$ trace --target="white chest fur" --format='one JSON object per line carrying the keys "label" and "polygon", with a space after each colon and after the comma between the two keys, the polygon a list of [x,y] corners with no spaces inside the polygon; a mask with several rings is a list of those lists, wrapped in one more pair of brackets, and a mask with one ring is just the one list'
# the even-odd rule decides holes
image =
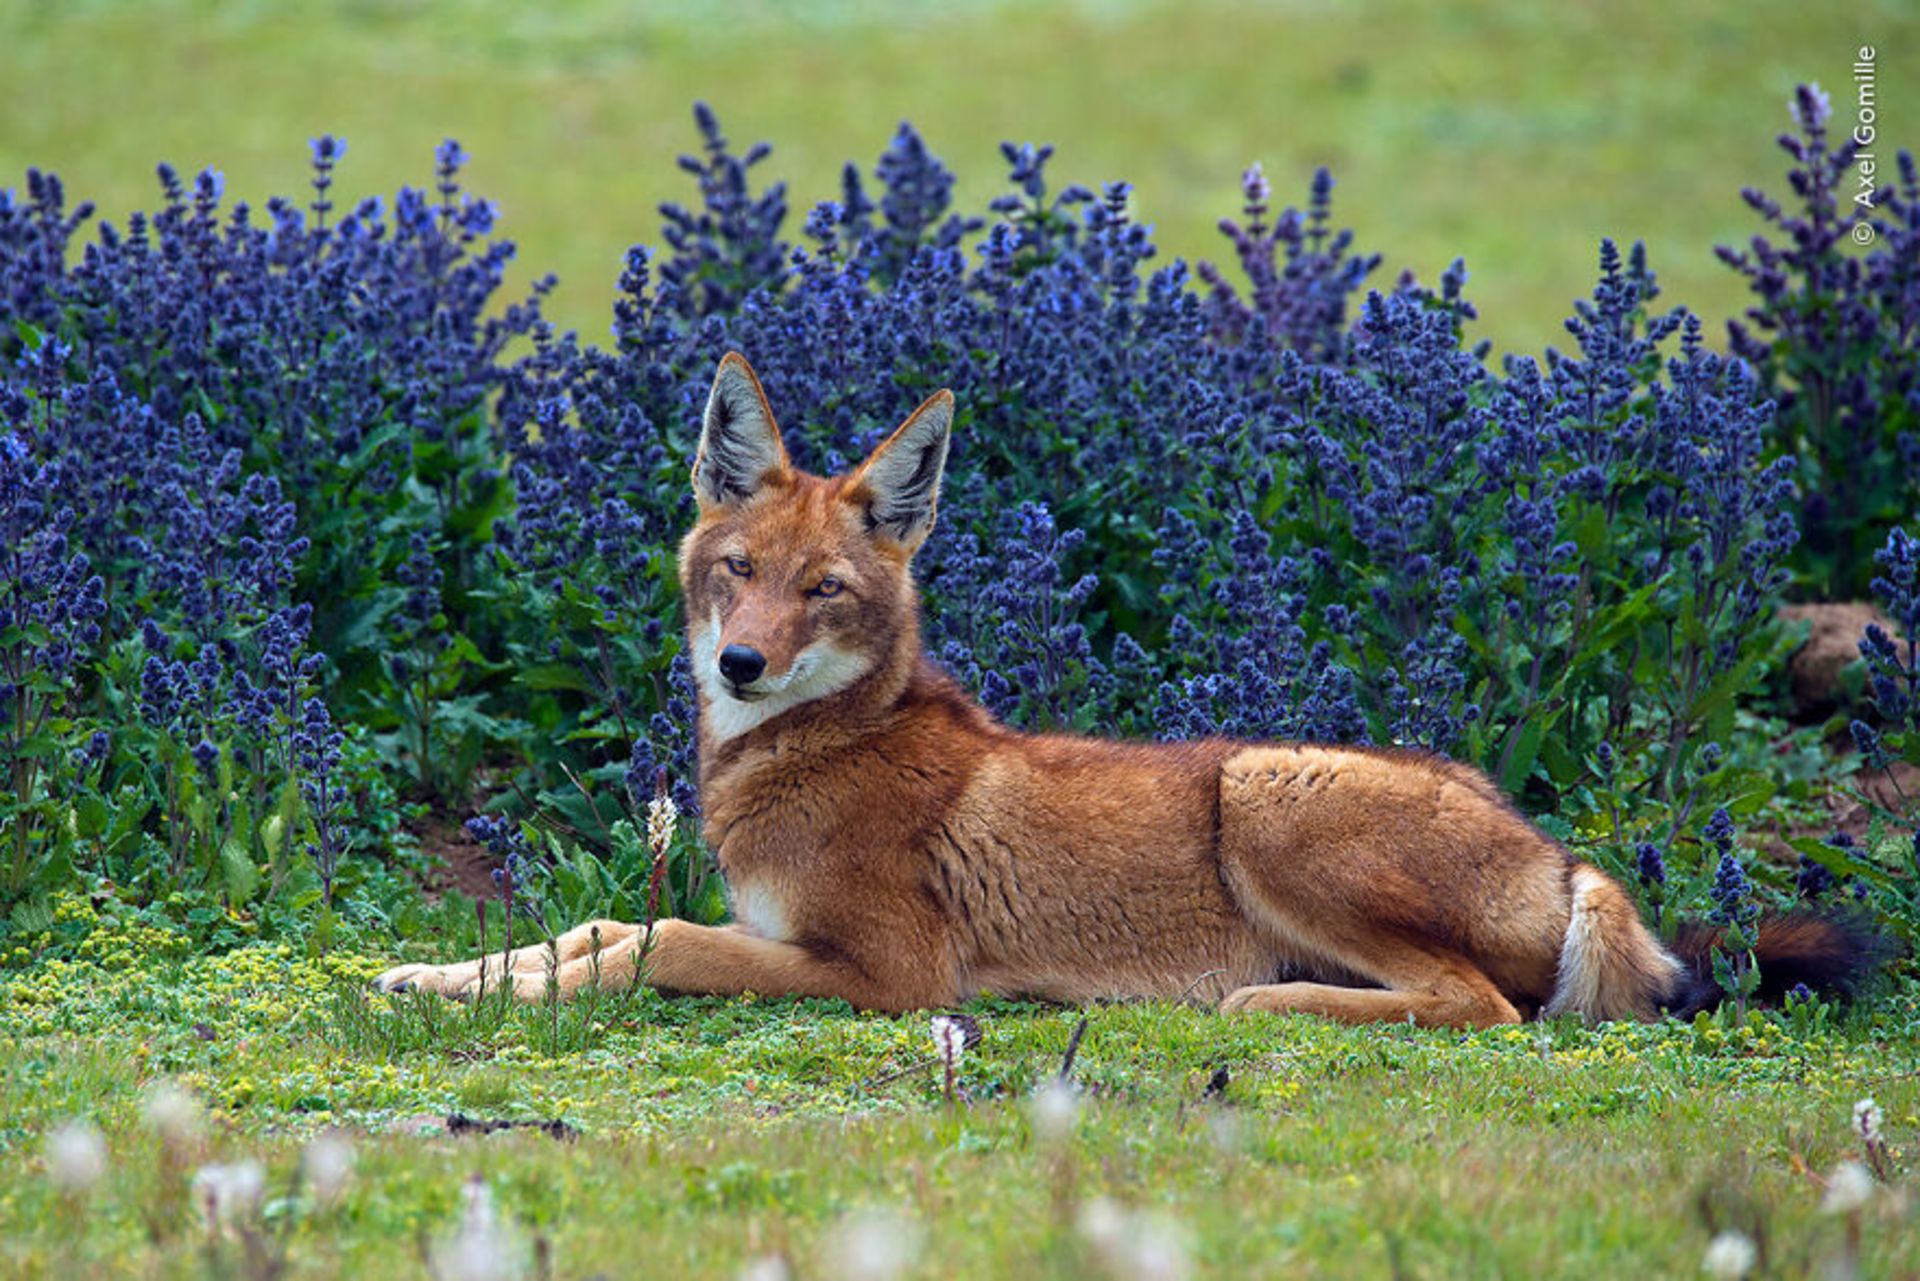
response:
{"label": "white chest fur", "polygon": [[789,922],[784,903],[774,887],[763,881],[750,881],[730,885],[730,897],[734,918],[751,934],[774,941],[787,941],[789,937]]}

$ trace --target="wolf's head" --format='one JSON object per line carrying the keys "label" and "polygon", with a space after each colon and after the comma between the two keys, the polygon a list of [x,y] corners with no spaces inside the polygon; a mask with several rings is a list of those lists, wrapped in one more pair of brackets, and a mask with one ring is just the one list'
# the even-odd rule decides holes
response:
{"label": "wolf's head", "polygon": [[706,731],[723,742],[800,706],[847,691],[870,676],[899,678],[918,652],[917,597],[908,562],[932,529],[953,414],[953,396],[942,390],[929,398],[856,470],[830,479],[810,476],[791,465],[765,394],[745,358],[731,353],[722,360],[708,402],[692,478],[700,516],[681,546],[680,571],[687,609],[690,657],[704,697]]}

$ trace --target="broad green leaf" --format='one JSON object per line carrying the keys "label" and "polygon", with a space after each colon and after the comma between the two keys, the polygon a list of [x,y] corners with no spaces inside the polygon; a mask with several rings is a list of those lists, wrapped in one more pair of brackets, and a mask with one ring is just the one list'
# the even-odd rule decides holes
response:
{"label": "broad green leaf", "polygon": [[224,883],[230,901],[237,907],[250,900],[261,884],[261,874],[244,844],[231,838],[222,845],[220,856]]}

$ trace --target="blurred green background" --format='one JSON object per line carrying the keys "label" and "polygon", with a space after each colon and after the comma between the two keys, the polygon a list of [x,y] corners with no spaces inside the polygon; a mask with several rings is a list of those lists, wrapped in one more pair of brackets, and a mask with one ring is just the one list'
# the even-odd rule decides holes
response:
{"label": "blurred green background", "polygon": [[1157,225],[1163,254],[1222,259],[1217,219],[1237,212],[1237,174],[1262,159],[1281,203],[1300,203],[1315,165],[1334,168],[1338,219],[1387,259],[1380,282],[1408,267],[1431,281],[1454,255],[1467,258],[1482,334],[1506,350],[1558,343],[1570,299],[1590,289],[1598,238],[1646,239],[1668,295],[1719,322],[1742,306],[1740,283],[1712,258],[1714,243],[1743,240],[1757,226],[1737,196],[1747,183],[1782,191],[1783,158],[1774,146],[1796,80],[1819,80],[1851,121],[1855,48],[1876,45],[1884,147],[1920,145],[1920,4],[1618,0],[1565,4],[1351,0],[1027,3],[848,0],[786,4],[380,0],[296,4],[251,0],[0,0],[0,185],[16,185],[29,164],[53,169],[112,218],[155,202],[154,162],[223,169],[231,196],[304,191],[308,138],[332,130],[351,144],[338,191],[349,196],[429,182],[433,144],[454,135],[472,152],[471,187],[501,204],[504,232],[520,244],[520,279],[553,270],[563,282],[549,310],[561,324],[602,339],[624,247],[658,240],[656,204],[691,192],[673,157],[694,147],[690,100],[709,99],[737,144],[766,139],[776,148],[761,173],[790,180],[795,225],[813,201],[833,195],[844,160],[869,168],[900,119],[911,118],[960,178],[958,200],[971,211],[1002,190],[1001,139],[1055,142],[1054,182],[1134,181],[1138,216]]}

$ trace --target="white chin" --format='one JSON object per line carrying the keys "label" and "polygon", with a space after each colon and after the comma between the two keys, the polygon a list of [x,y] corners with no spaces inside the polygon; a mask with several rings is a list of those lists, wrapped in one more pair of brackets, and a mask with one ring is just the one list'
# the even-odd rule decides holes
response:
{"label": "white chin", "polygon": [[[820,642],[799,654],[785,676],[760,682],[760,688],[738,690],[722,679],[712,658],[696,662],[696,673],[706,697],[705,725],[716,740],[722,742],[747,732],[799,706],[844,690],[868,670],[871,661],[864,656],[841,650],[827,642]],[[695,637],[695,654],[704,654],[709,647],[700,643],[705,637]]]}

